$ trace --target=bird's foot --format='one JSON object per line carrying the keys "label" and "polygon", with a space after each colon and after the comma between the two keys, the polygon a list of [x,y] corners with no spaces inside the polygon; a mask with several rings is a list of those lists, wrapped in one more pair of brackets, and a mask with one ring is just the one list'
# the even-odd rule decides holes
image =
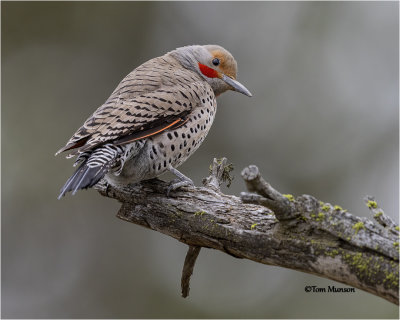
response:
{"label": "bird's foot", "polygon": [[174,191],[180,188],[189,186],[194,187],[194,185],[193,181],[189,178],[187,177],[176,169],[171,166],[168,169],[175,175],[179,178],[173,180],[170,184],[167,189],[167,193],[166,194],[168,198],[169,196],[171,191]]}
{"label": "bird's foot", "polygon": [[169,197],[171,191],[174,191],[182,187],[186,187],[189,186],[194,187],[194,184],[192,180],[187,180],[183,181],[179,179],[174,179],[170,184],[167,189],[166,195]]}

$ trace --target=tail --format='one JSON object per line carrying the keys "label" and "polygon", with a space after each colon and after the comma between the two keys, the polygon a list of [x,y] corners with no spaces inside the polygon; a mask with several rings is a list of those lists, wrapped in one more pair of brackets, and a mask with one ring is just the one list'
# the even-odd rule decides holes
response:
{"label": "tail", "polygon": [[87,151],[77,158],[76,164],[82,163],[71,177],[70,177],[62,188],[58,199],[60,199],[68,192],[72,192],[73,196],[79,189],[86,189],[92,187],[96,184],[108,173],[111,168],[115,167],[123,151],[122,146],[115,146],[111,144],[107,144],[89,153]]}

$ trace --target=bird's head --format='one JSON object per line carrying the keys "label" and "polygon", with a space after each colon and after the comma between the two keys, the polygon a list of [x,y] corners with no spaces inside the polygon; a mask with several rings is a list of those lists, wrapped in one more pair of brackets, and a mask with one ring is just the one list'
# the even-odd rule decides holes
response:
{"label": "bird's head", "polygon": [[216,95],[218,95],[228,90],[231,90],[239,92],[250,97],[252,96],[248,89],[236,80],[237,72],[237,63],[233,56],[225,49],[217,45],[206,45],[202,46],[198,45],[180,47],[170,53],[186,68],[196,72],[210,84]]}

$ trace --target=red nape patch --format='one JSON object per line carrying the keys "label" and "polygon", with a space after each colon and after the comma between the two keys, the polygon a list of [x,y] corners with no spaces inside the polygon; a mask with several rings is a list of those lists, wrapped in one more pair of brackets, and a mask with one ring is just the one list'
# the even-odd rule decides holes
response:
{"label": "red nape patch", "polygon": [[210,78],[218,78],[219,76],[218,72],[215,70],[207,66],[200,63],[198,63],[200,71],[202,72],[202,74]]}

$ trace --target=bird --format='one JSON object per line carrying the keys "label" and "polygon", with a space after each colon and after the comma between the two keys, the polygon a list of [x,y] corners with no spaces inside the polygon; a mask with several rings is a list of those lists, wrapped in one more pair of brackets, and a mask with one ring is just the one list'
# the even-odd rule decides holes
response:
{"label": "bird", "polygon": [[122,186],[155,178],[168,171],[178,177],[170,183],[167,193],[185,186],[194,185],[192,180],[176,169],[200,147],[214,120],[217,108],[216,97],[228,90],[235,91],[251,97],[250,91],[237,80],[237,63],[232,54],[219,45],[188,45],[171,51],[161,56],[152,59],[138,66],[123,79],[109,97],[84,123],[61,149],[55,155],[68,151],[67,158],[77,157],[74,165],[77,169],[60,190],[59,200],[69,191],[73,195],[79,190],[94,187],[103,177],[111,186]]}

